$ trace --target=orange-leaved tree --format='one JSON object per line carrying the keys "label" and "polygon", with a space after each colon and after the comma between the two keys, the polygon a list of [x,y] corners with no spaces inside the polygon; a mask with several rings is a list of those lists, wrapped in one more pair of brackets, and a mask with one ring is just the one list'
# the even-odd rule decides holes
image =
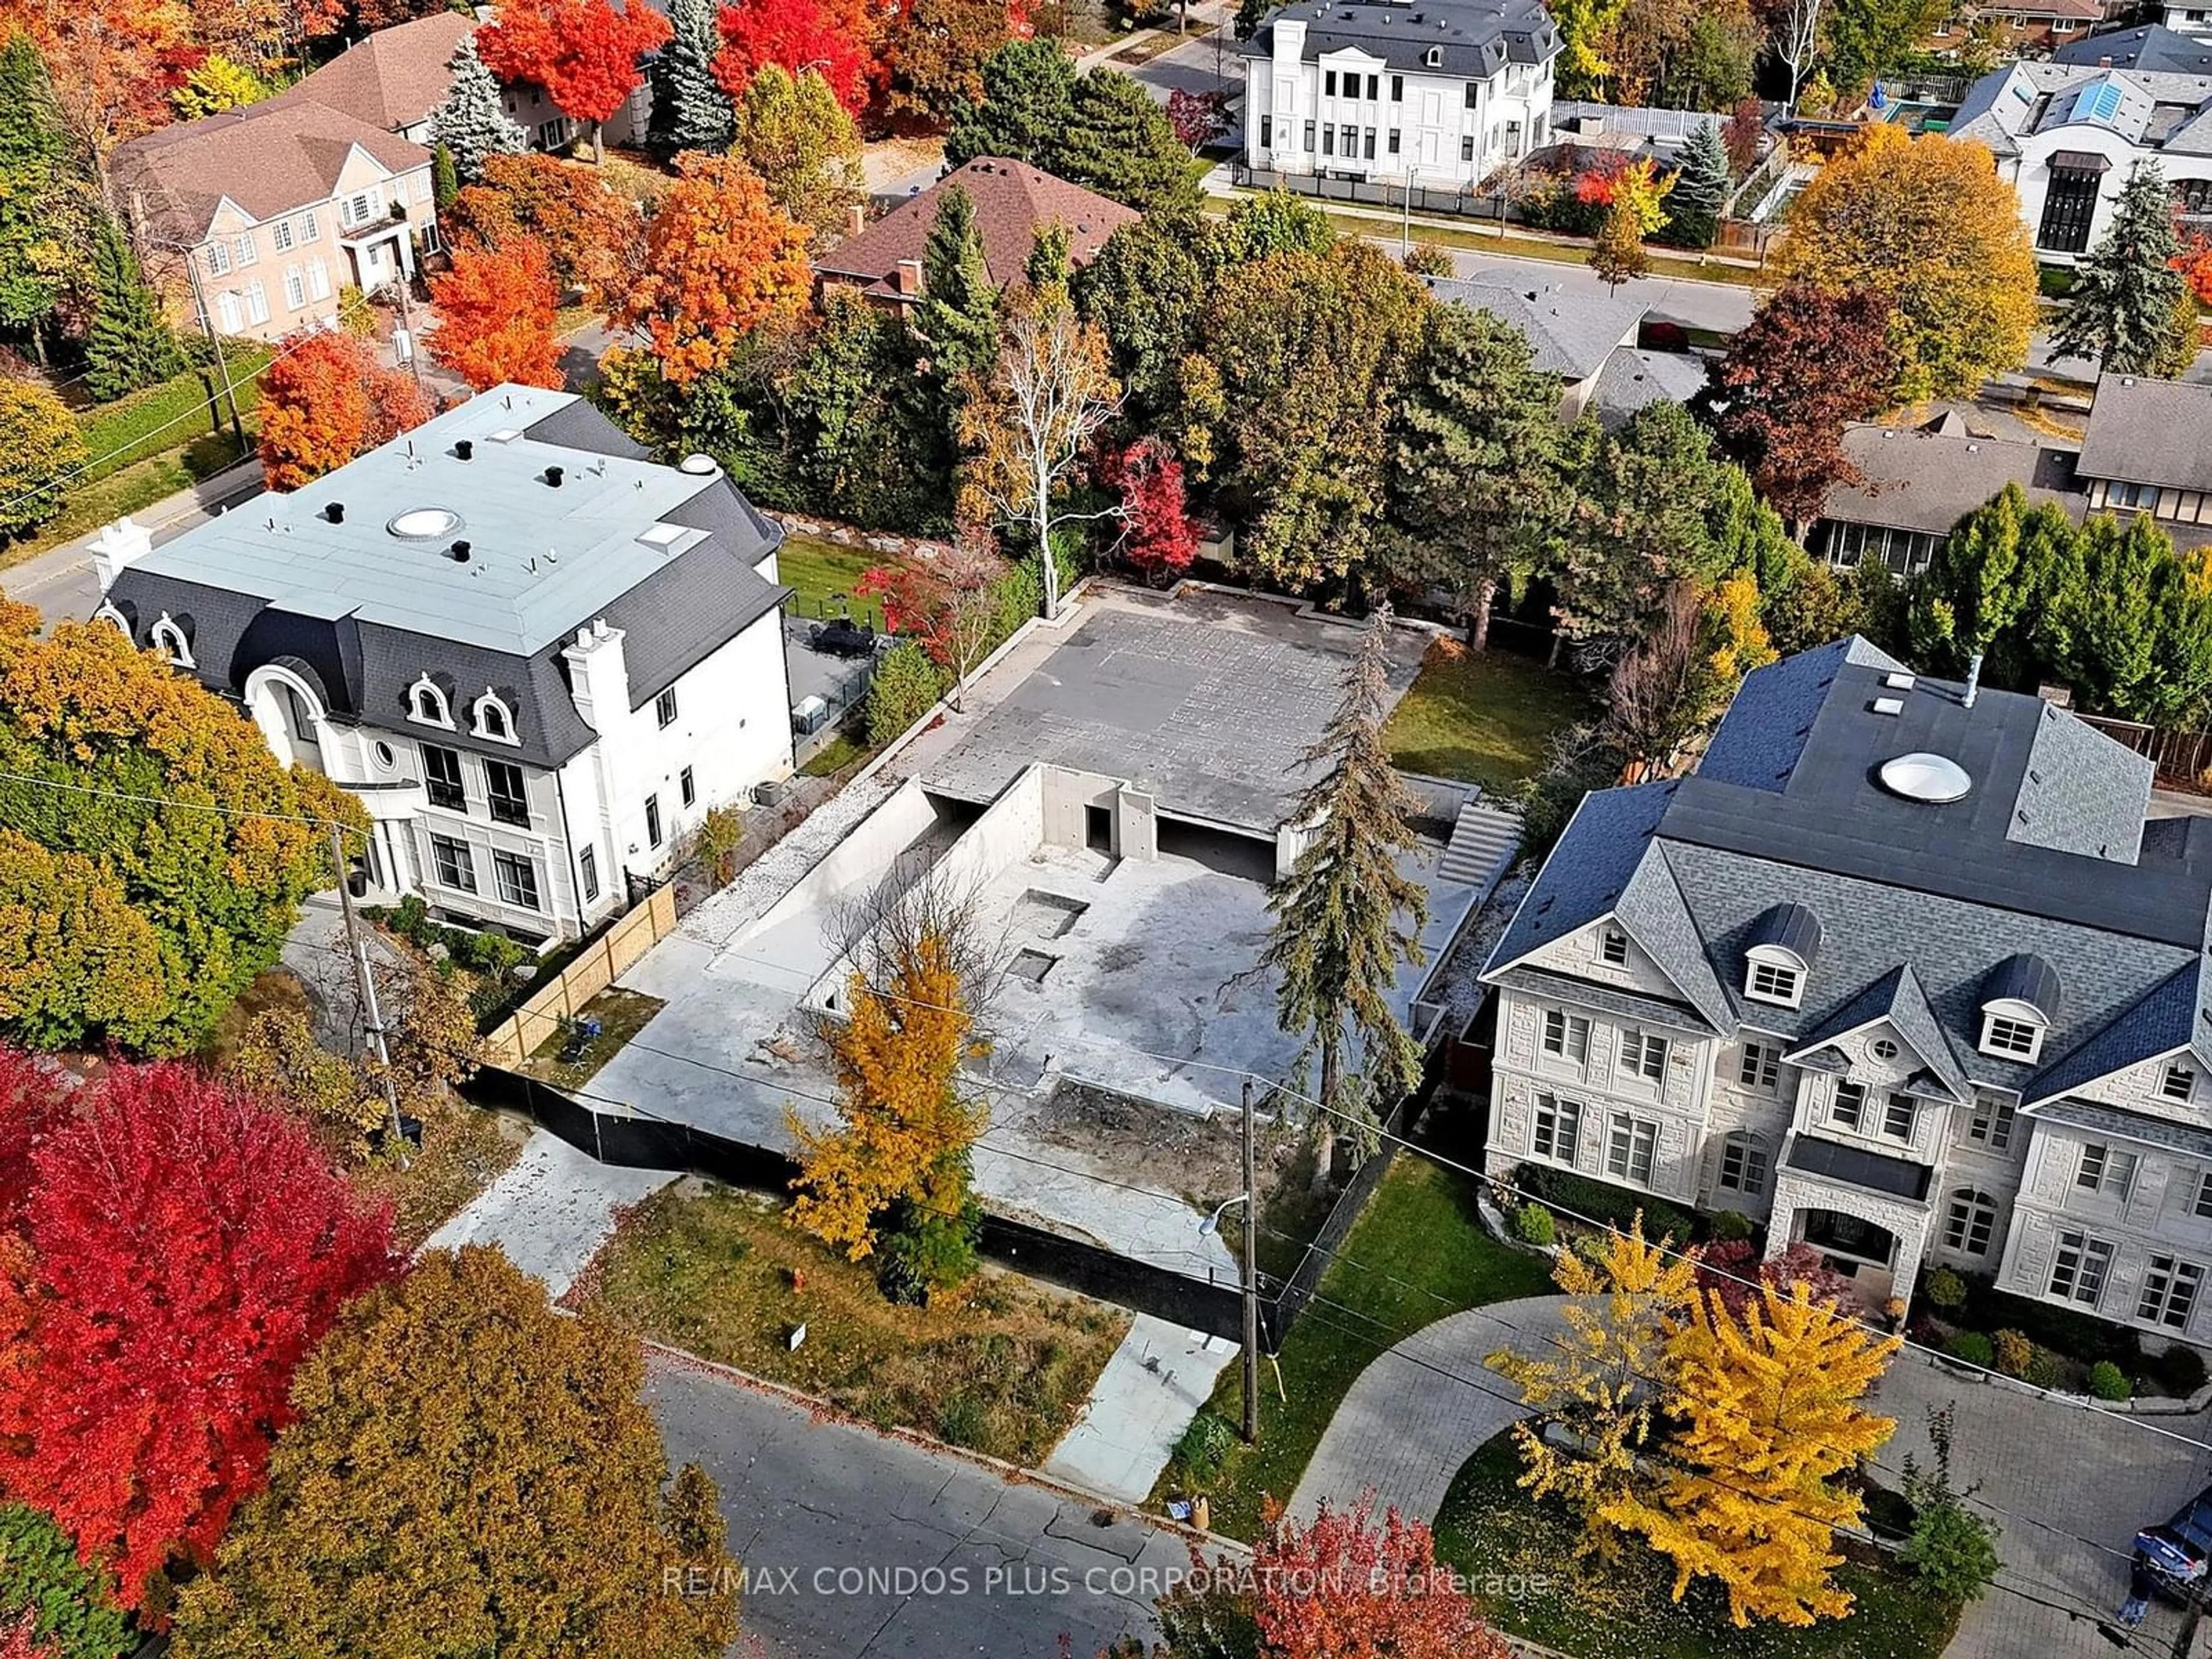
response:
{"label": "orange-leaved tree", "polygon": [[665,195],[648,228],[646,266],[611,320],[623,328],[641,329],[649,336],[665,379],[679,386],[726,367],[742,337],[763,323],[795,313],[805,302],[811,287],[810,233],[773,204],[761,179],[736,158],[691,154],[681,159],[682,178]]}
{"label": "orange-leaved tree", "polygon": [[809,69],[819,73],[847,112],[856,116],[867,106],[883,72],[874,55],[876,19],[865,0],[742,0],[720,8],[717,27],[722,43],[712,64],[714,78],[733,100],[743,99],[756,71],[772,64],[784,68],[795,81]]}
{"label": "orange-leaved tree", "polygon": [[545,154],[490,155],[483,162],[480,181],[461,189],[452,207],[441,212],[440,222],[453,246],[499,246],[520,235],[533,236],[544,243],[556,285],[583,289],[589,302],[600,305],[626,287],[641,262],[645,227],[636,203],[613,189],[600,172]]}
{"label": "orange-leaved tree", "polygon": [[863,902],[846,924],[853,968],[843,991],[848,1006],[823,1020],[842,1095],[836,1127],[814,1127],[793,1113],[787,1118],[803,1165],[790,1215],[793,1224],[860,1261],[875,1250],[879,1218],[896,1202],[927,1218],[957,1218],[968,1206],[969,1151],[986,1125],[982,1108],[962,1088],[962,1064],[988,1051],[969,1011],[978,999],[971,909],[927,878],[903,893],[882,893]]}
{"label": "orange-leaved tree", "polygon": [[1765,1283],[1738,1315],[1711,1292],[1692,1301],[1686,1316],[1671,1320],[1668,1358],[1674,1412],[1686,1422],[1671,1445],[1675,1468],[1654,1502],[1631,1492],[1607,1504],[1604,1514],[1613,1525],[1640,1534],[1676,1563],[1675,1600],[1700,1576],[1717,1578],[1728,1593],[1733,1622],[1741,1628],[1757,1618],[1798,1626],[1849,1613],[1853,1600],[1830,1576],[1843,1559],[1833,1546],[1836,1528],[1856,1528],[1863,1520],[1863,1498],[1837,1479],[1890,1438],[1895,1423],[1864,1411],[1860,1403],[1900,1344],[1874,1334],[1799,1283],[1785,1292]]}
{"label": "orange-leaved tree", "polygon": [[507,382],[557,388],[564,383],[558,362],[560,346],[554,331],[556,305],[550,261],[544,244],[532,236],[516,236],[494,249],[465,246],[453,250],[451,270],[430,279],[430,294],[439,324],[428,340],[430,356],[480,391]]}
{"label": "orange-leaved tree", "polygon": [[542,88],[563,114],[588,124],[595,160],[604,161],[603,125],[643,83],[639,60],[672,38],[672,26],[665,16],[641,0],[618,8],[608,0],[502,0],[495,21],[479,29],[475,38],[483,64],[502,80],[527,82]]}
{"label": "orange-leaved tree", "polygon": [[268,489],[293,490],[426,421],[434,411],[427,397],[407,372],[380,365],[368,343],[347,333],[315,333],[290,341],[260,377],[262,422],[259,451]]}

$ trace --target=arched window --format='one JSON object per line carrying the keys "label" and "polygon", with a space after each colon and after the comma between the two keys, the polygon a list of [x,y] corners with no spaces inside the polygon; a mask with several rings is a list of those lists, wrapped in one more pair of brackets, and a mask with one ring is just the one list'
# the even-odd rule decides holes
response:
{"label": "arched window", "polygon": [[1945,1242],[1949,1249],[1977,1256],[1987,1255],[1993,1240],[1997,1219],[1996,1200],[1984,1191],[1962,1188],[1952,1193],[1946,1217]]}
{"label": "arched window", "polygon": [[117,629],[128,640],[135,641],[132,626],[129,618],[112,604],[104,602],[94,613],[94,620],[106,622]]}
{"label": "arched window", "polygon": [[1761,1198],[1766,1191],[1771,1168],[1771,1152],[1763,1139],[1745,1130],[1729,1133],[1723,1140],[1718,1183],[1721,1189],[1750,1199]]}
{"label": "arched window", "polygon": [[488,689],[474,705],[474,732],[477,736],[495,741],[516,743],[511,711],[495,692]]}
{"label": "arched window", "polygon": [[180,627],[165,612],[149,630],[149,644],[173,666],[189,669],[194,665],[188,642]]}
{"label": "arched window", "polygon": [[453,724],[446,693],[426,674],[410,688],[409,694],[410,717],[417,721],[450,728]]}

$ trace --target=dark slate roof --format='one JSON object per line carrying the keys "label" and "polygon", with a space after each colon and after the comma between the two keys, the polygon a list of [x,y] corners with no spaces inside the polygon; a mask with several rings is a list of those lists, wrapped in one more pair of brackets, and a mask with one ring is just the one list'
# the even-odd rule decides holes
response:
{"label": "dark slate roof", "polygon": [[[1270,58],[1274,52],[1275,25],[1286,21],[1306,25],[1304,61],[1344,51],[1358,51],[1398,70],[1435,73],[1465,79],[1486,79],[1510,63],[1540,65],[1560,52],[1560,37],[1540,0],[1420,0],[1420,3],[1341,3],[1340,0],[1309,0],[1271,10],[1239,52],[1244,57]],[[1439,49],[1439,63],[1432,67],[1426,60],[1431,48]]]}
{"label": "dark slate roof", "polygon": [[1694,1009],[1683,1003],[1616,987],[1595,985],[1539,969],[1524,966],[1509,969],[1498,975],[1498,981],[1536,996],[1570,1000],[1639,1024],[1705,1037],[1715,1034],[1717,1028]]}
{"label": "dark slate roof", "polygon": [[[684,481],[690,493],[661,520],[708,533],[681,550],[639,567],[642,577],[569,618],[562,630],[526,653],[402,623],[393,613],[300,580],[275,598],[219,584],[222,543],[186,558],[168,557],[185,538],[121,571],[106,599],[142,646],[165,611],[185,627],[197,677],[211,689],[236,697],[255,669],[278,661],[305,665],[337,719],[430,733],[409,721],[408,690],[426,673],[446,691],[458,723],[434,739],[454,747],[538,766],[556,767],[595,741],[572,699],[562,652],[577,629],[601,617],[623,631],[633,707],[641,707],[714,650],[777,607],[784,593],[754,570],[781,541],[781,532],[719,474]],[[636,461],[646,453],[583,399],[574,399],[521,430],[531,440],[582,459],[598,453]],[[477,738],[468,731],[467,705],[489,687],[514,710],[516,744]],[[317,482],[317,500],[363,496],[350,466]],[[466,569],[437,556],[425,555],[424,587]],[[382,537],[379,510],[358,515],[362,532]],[[489,422],[496,392],[479,395],[478,426]],[[500,530],[489,525],[471,531],[481,549]],[[265,498],[228,515],[249,519],[264,512]],[[464,495],[454,496],[465,509],[481,507]],[[420,609],[435,611],[434,592]],[[424,439],[425,455],[441,438]]]}
{"label": "dark slate roof", "polygon": [[1792,902],[1775,905],[1755,923],[1747,941],[1747,948],[1763,945],[1773,946],[1790,951],[1809,968],[1816,963],[1822,932],[1819,918],[1804,906]]}
{"label": "dark slate roof", "polygon": [[2197,75],[2212,75],[2212,46],[2157,23],[2092,34],[2053,48],[2050,60],[2059,64]]}
{"label": "dark slate roof", "polygon": [[2061,982],[2057,970],[2045,958],[2031,952],[2018,952],[1997,964],[1985,981],[1983,993],[1984,1003],[2009,1000],[2034,1008],[2050,1021],[2057,1021],[2061,1008]]}
{"label": "dark slate roof", "polygon": [[1794,1137],[1784,1161],[1787,1168],[1914,1201],[1924,1201],[1932,1174],[1931,1167],[1905,1159],[1802,1133]]}
{"label": "dark slate roof", "polygon": [[2212,490],[2212,387],[2109,373],[2100,376],[2082,447],[2078,470],[2087,478],[2123,481],[2188,490]]}
{"label": "dark slate roof", "polygon": [[[1948,1093],[1974,1083],[2045,1095],[2212,1034],[2212,975],[2197,972],[2212,907],[2212,820],[2162,820],[2139,834],[2151,781],[2141,758],[2039,699],[1984,688],[1970,709],[1957,684],[1914,678],[1860,640],[1802,653],[1749,676],[1693,776],[1588,796],[1492,953],[1486,977],[1543,969],[1530,956],[1607,916],[1615,916],[1692,1003],[1722,1027],[1752,1026],[1813,1055],[1844,1030],[1876,1017],[1889,1018]],[[2045,1053],[2073,1057],[2041,1068],[1977,1053],[1987,987],[2000,965],[2020,955],[2040,957],[2065,981]],[[1744,953],[1780,905],[1801,905],[1821,921],[1820,953],[1798,1010],[1743,1000]],[[1939,806],[1891,795],[1875,779],[1884,760],[1923,750],[1953,757],[1973,779],[1964,799]],[[1877,699],[1901,703],[1899,714],[1875,713]]]}

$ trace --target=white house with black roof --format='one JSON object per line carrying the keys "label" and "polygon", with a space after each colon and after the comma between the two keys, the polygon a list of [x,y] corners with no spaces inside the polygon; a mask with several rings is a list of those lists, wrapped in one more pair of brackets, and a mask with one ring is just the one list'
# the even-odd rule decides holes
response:
{"label": "white house with black roof", "polygon": [[1443,189],[1470,189],[1500,167],[1518,162],[1547,139],[1559,36],[1540,0],[1424,0],[1413,3],[1309,0],[1271,10],[1240,51],[1246,62],[1245,160],[1253,169]]}
{"label": "white house with black roof", "polygon": [[143,529],[121,520],[94,543],[103,617],[249,711],[280,758],[322,771],[360,798],[373,819],[368,878],[379,896],[421,895],[441,918],[538,941],[574,937],[624,904],[628,884],[659,874],[705,812],[790,774],[792,752],[776,557],[782,534],[705,458],[664,466],[573,393],[507,386],[483,393],[295,493],[265,494],[153,550]]}
{"label": "white house with black roof", "polygon": [[2212,820],[2148,818],[2151,766],[2064,711],[2035,698],[1924,678],[1855,637],[1778,663],[1749,676],[1693,776],[1589,794],[1531,887],[1483,974],[1498,999],[1497,1054],[1486,1158],[1495,1172],[1552,1165],[1707,1210],[1736,1210],[1765,1224],[1770,1254],[1807,1241],[1856,1278],[1869,1299],[1906,1295],[1929,1261],[1992,1274],[2000,1290],[2078,1308],[2168,1339],[2212,1341],[2212,972],[2208,972]]}

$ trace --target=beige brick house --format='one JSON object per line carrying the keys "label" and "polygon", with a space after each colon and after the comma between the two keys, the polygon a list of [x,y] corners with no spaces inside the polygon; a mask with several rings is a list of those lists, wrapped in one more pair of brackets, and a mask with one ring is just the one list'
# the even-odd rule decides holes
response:
{"label": "beige brick house", "polygon": [[273,339],[311,325],[335,325],[346,286],[373,291],[415,270],[416,244],[435,239],[430,150],[356,117],[315,102],[286,99],[165,128],[118,147],[111,163],[114,184],[152,270],[183,316],[203,306],[218,333]]}

